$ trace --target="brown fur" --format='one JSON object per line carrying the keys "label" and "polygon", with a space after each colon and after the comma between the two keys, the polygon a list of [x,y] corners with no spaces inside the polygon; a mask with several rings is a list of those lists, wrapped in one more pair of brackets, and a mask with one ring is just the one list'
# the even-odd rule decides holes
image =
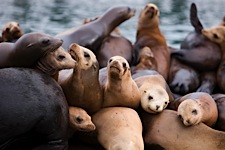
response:
{"label": "brown fur", "polygon": [[3,27],[2,32],[2,40],[5,42],[14,42],[22,36],[23,34],[22,30],[17,22],[10,22],[8,23]]}
{"label": "brown fur", "polygon": [[92,116],[94,124],[95,124],[98,131],[98,133],[97,137],[100,144],[107,150],[144,150],[144,145],[142,135],[142,124],[140,119],[136,111],[130,108],[124,107],[107,107],[109,108],[104,108]]}
{"label": "brown fur", "polygon": [[221,62],[217,71],[217,83],[220,89],[224,92],[225,92],[225,73],[224,69],[225,69],[224,67],[225,63],[225,27],[223,26],[216,26],[218,27],[213,27],[209,29],[204,29],[202,30],[202,34],[207,37],[207,38],[213,42],[214,42],[220,45],[220,47],[222,51],[222,58]]}
{"label": "brown fur", "polygon": [[101,108],[102,102],[102,92],[100,84],[98,79],[99,75],[99,67],[98,62],[93,52],[88,49],[78,45],[79,44],[71,44],[69,49],[72,56],[77,62],[78,64],[75,68],[68,70],[63,70],[59,72],[59,79],[58,81],[62,88],[64,92],[69,105],[83,108],[90,115],[96,112]]}
{"label": "brown fur", "polygon": [[126,59],[121,56],[114,56],[109,59],[107,67],[107,71],[102,72],[108,74],[100,74],[100,78],[101,84],[103,88],[104,94],[103,107],[122,106],[134,108],[138,108],[140,100],[140,96],[138,88],[131,76],[130,67]]}
{"label": "brown fur", "polygon": [[137,58],[139,58],[140,52],[143,47],[149,47],[152,51],[154,55],[156,62],[157,69],[155,70],[157,71],[167,80],[169,68],[170,59],[170,55],[165,38],[161,32],[159,26],[159,11],[157,7],[153,4],[149,3],[151,4],[146,5],[144,9],[141,12],[139,16],[138,24],[137,28],[136,41],[134,46],[135,52],[136,61],[134,64],[136,65],[138,61]]}
{"label": "brown fur", "polygon": [[163,112],[156,115],[143,112],[141,115],[141,118],[143,126],[143,136],[145,144],[149,147],[151,147],[154,143],[154,145],[158,145],[166,149],[167,150],[198,150],[202,149],[207,150],[224,150],[225,148],[225,132],[218,131],[211,128],[202,123],[196,126],[193,126],[187,127],[182,124],[177,115],[176,111],[168,110],[164,110]]}

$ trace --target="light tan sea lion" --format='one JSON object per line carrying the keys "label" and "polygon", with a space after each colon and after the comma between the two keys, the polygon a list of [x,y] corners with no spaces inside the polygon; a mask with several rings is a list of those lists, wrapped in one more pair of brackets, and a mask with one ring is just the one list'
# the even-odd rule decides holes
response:
{"label": "light tan sea lion", "polygon": [[83,108],[90,115],[96,112],[101,108],[102,102],[102,92],[100,84],[98,79],[99,75],[99,67],[98,62],[93,52],[88,49],[78,45],[74,43],[70,45],[69,51],[72,57],[77,61],[78,65],[73,69],[67,70],[63,70],[59,72],[59,77],[58,81],[62,88],[64,92],[67,99],[69,105]]}
{"label": "light tan sea lion", "polygon": [[151,49],[153,53],[155,58],[156,64],[152,64],[157,66],[156,71],[158,71],[167,81],[168,73],[169,73],[170,55],[169,49],[167,46],[167,44],[164,36],[161,32],[159,26],[159,15],[160,13],[158,8],[155,4],[149,3],[144,8],[140,13],[138,20],[136,39],[134,46],[135,57],[135,61],[132,65],[136,65],[138,62],[139,55],[142,48],[147,46]]}
{"label": "light tan sea lion", "polygon": [[225,150],[225,132],[218,131],[211,128],[202,123],[199,124],[199,125],[187,127],[180,121],[177,115],[176,111],[166,109],[161,113],[157,114],[157,115],[144,112],[140,115],[142,121],[143,127],[143,138],[147,149],[151,149],[152,145],[158,145],[162,147],[167,150],[201,150],[199,149],[206,150]]}
{"label": "light tan sea lion", "polygon": [[194,92],[183,96],[183,97],[180,98],[180,103],[178,106],[177,110],[177,114],[180,118],[184,125],[188,126],[200,124],[198,123],[202,122],[211,127],[214,126],[217,120],[218,116],[218,111],[217,106],[212,96],[207,93],[203,92]]}
{"label": "light tan sea lion", "polygon": [[161,112],[166,108],[170,101],[173,101],[173,96],[166,81],[165,80],[162,75],[158,74],[154,74],[156,75],[144,75],[139,77],[135,79],[134,80],[139,88],[139,89],[141,96],[141,102],[140,102],[142,107],[146,112],[153,113],[157,113]]}
{"label": "light tan sea lion", "polygon": [[14,22],[10,22],[5,25],[2,30],[2,38],[3,42],[14,42],[20,38],[23,34],[23,32],[19,24],[18,23],[13,21]]}
{"label": "light tan sea lion", "polygon": [[108,62],[107,69],[102,68],[106,71],[100,71],[99,79],[102,87],[103,87],[104,98],[102,107],[122,106],[127,107],[136,108],[139,106],[140,100],[140,95],[139,90],[136,84],[132,78],[131,76],[130,67],[126,59],[121,56],[114,56],[110,58]]}
{"label": "light tan sea lion", "polygon": [[103,147],[107,150],[144,150],[144,145],[142,135],[142,124],[140,119],[139,116],[136,111],[130,108],[124,107],[107,107],[109,108],[104,108],[102,109],[92,116],[94,124],[96,125],[97,131],[97,136],[98,140]]}

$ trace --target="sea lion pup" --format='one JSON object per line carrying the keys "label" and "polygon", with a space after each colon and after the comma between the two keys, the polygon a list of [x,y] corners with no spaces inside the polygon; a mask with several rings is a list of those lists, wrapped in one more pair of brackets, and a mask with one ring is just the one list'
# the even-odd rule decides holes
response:
{"label": "sea lion pup", "polygon": [[91,116],[89,115],[88,114],[85,110],[79,107],[69,106],[69,129],[68,138],[72,138],[73,136],[76,131],[86,132],[90,132],[95,130],[96,128],[96,127],[93,123],[91,119]]}
{"label": "sea lion pup", "polygon": [[145,75],[135,78],[134,80],[138,86],[141,97],[141,101],[140,102],[142,107],[146,112],[151,113],[157,113],[161,112],[166,108],[170,101],[173,101],[173,97],[171,92],[163,76],[158,73],[158,74],[149,75]]}
{"label": "sea lion pup", "polygon": [[140,117],[142,121],[143,129],[143,137],[145,144],[145,148],[152,149],[153,145],[158,145],[162,147],[167,150],[198,150],[202,149],[207,150],[225,150],[225,132],[215,130],[209,127],[202,123],[196,126],[187,127],[182,124],[177,116],[176,111],[166,109],[163,112],[156,115],[147,113],[143,111]]}
{"label": "sea lion pup", "polygon": [[100,70],[99,80],[101,85],[103,89],[103,95],[104,95],[102,107],[122,106],[127,107],[136,108],[139,106],[140,98],[139,90],[135,82],[134,81],[131,76],[130,67],[126,59],[121,56],[114,56],[109,59],[108,63],[107,68],[102,71]]}
{"label": "sea lion pup", "polygon": [[216,93],[218,94],[213,94],[211,95],[215,101],[217,105],[218,113],[218,117],[217,121],[215,125],[215,128],[219,130],[225,131],[225,125],[224,127],[225,121],[225,94]]}
{"label": "sea lion pup", "polygon": [[190,19],[191,23],[195,30],[194,31],[189,33],[182,42],[181,45],[180,50],[176,51],[172,55],[185,64],[186,64],[192,67],[198,71],[213,71],[217,70],[221,60],[221,50],[219,46],[215,43],[211,41],[204,36],[201,31],[203,27],[197,15],[197,8],[194,2],[191,4],[190,13]]}
{"label": "sea lion pup", "polygon": [[180,102],[177,109],[177,114],[183,123],[184,125],[189,126],[196,125],[202,122],[211,127],[213,127],[215,124],[217,120],[218,116],[218,111],[217,106],[212,96],[207,93],[203,92],[195,92],[187,94],[180,98],[179,102]]}
{"label": "sea lion pup", "polygon": [[63,70],[59,72],[59,75],[58,82],[61,86],[67,99],[69,105],[83,108],[90,115],[96,112],[101,108],[102,102],[102,96],[103,96],[101,87],[98,79],[99,77],[99,65],[97,60],[93,52],[88,49],[78,45],[74,43],[70,45],[69,50],[70,53],[73,58],[77,61],[77,65],[72,69],[68,70]]}
{"label": "sea lion pup", "polygon": [[95,114],[92,117],[93,121],[96,126],[97,132],[97,138],[100,144],[107,150],[144,150],[144,145],[142,135],[142,124],[140,119],[139,116],[136,111],[130,108],[124,107],[106,107],[108,108],[103,108]]}
{"label": "sea lion pup", "polygon": [[14,22],[10,22],[5,25],[2,30],[2,38],[3,42],[16,42],[23,34],[22,30],[19,24],[18,23],[13,21]]}
{"label": "sea lion pup", "polygon": [[34,64],[34,68],[36,68],[51,76],[57,81],[58,79],[58,74],[60,70],[65,69],[69,69],[74,68],[77,64],[76,62],[71,56],[64,48],[60,47],[59,48],[53,51],[49,52],[43,56]]}
{"label": "sea lion pup", "polygon": [[[192,92],[196,91],[200,84],[199,73],[192,67],[185,64],[181,62],[176,58],[172,55],[171,56],[170,63],[170,67],[168,80],[168,84],[172,92],[178,94],[183,95]],[[173,48],[170,48],[171,53],[172,52],[176,49]]]}
{"label": "sea lion pup", "polygon": [[154,55],[156,63],[157,68],[156,71],[157,71],[167,80],[169,68],[170,58],[170,54],[165,38],[161,32],[159,26],[159,14],[160,14],[159,10],[155,4],[150,3],[145,6],[145,7],[140,13],[138,21],[136,37],[136,40],[134,45],[134,49],[135,57],[133,65],[137,65],[140,52],[143,47],[149,47],[152,51]]}
{"label": "sea lion pup", "polygon": [[66,49],[68,48],[70,44],[75,43],[76,43],[93,51],[96,52],[99,48],[104,38],[110,34],[113,30],[123,22],[129,19],[135,15],[135,9],[127,6],[114,6],[116,7],[112,7],[109,9],[97,19],[81,26],[77,29],[74,30],[72,29],[63,33],[56,35],[56,37],[60,38],[64,41],[62,46]]}
{"label": "sea lion pup", "polygon": [[225,26],[215,26],[217,27],[213,27],[208,29],[203,29],[202,32],[203,35],[213,42],[214,42],[220,45],[220,47],[222,51],[222,59],[220,63],[219,68],[218,67],[216,78],[217,76],[217,83],[220,89],[224,92],[225,90],[225,75],[224,75],[225,73],[224,68],[225,70],[224,64],[225,66]]}
{"label": "sea lion pup", "polygon": [[22,150],[31,149],[35,148],[40,150],[55,149],[67,149],[68,147],[67,141],[68,121],[69,116],[68,113],[68,106],[65,97],[61,88],[53,78],[40,71],[35,69],[25,68],[4,68],[0,70],[0,94],[1,92],[0,105],[0,149],[9,150],[15,149]]}
{"label": "sea lion pup", "polygon": [[13,67],[30,67],[41,57],[45,54],[51,51],[53,51],[59,48],[62,44],[62,40],[43,33],[34,32],[25,34],[18,39],[15,43],[10,43],[6,42],[0,43],[0,68]]}

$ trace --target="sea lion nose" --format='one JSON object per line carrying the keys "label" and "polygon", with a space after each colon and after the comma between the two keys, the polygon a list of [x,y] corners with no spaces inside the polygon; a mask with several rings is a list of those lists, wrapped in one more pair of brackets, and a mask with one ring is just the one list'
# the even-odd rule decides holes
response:
{"label": "sea lion nose", "polygon": [[161,107],[159,105],[156,105],[156,110],[157,110]]}

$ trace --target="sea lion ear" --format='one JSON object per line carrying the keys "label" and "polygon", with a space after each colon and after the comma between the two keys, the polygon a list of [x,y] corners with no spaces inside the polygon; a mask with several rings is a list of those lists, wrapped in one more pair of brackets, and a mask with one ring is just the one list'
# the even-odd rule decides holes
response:
{"label": "sea lion ear", "polygon": [[34,44],[35,46],[35,43],[31,43],[27,45],[27,48],[32,47]]}

